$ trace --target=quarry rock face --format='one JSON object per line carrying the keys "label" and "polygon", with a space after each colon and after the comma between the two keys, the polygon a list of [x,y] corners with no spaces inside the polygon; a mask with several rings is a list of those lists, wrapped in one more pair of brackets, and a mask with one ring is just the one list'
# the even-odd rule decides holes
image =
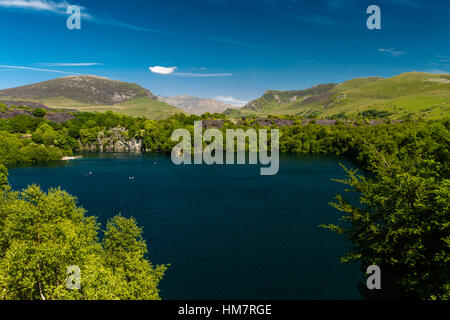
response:
{"label": "quarry rock face", "polygon": [[122,128],[119,127],[110,129],[106,132],[100,132],[95,143],[87,145],[82,145],[80,141],[80,150],[85,151],[115,152],[134,152],[139,153],[144,151],[143,141],[142,138],[129,138],[127,129]]}

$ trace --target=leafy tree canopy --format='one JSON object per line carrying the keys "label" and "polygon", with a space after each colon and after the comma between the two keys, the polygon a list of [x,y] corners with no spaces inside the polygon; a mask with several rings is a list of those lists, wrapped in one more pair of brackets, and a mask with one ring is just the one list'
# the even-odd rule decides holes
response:
{"label": "leafy tree canopy", "polygon": [[[153,266],[147,259],[147,246],[142,237],[142,231],[137,225],[135,220],[117,216],[109,221],[102,242],[99,241],[99,225],[94,217],[86,217],[84,209],[78,207],[74,197],[59,189],[52,189],[45,193],[37,186],[31,186],[21,192],[11,191],[3,192],[0,198],[0,300],[37,300],[41,299],[52,300],[132,299],[137,300],[143,299],[156,300],[160,299],[158,285],[164,274],[167,266]],[[80,270],[81,289],[69,289],[67,285],[71,275],[67,273],[70,266],[77,266]],[[3,188],[5,181],[5,168],[0,166],[0,182]]]}

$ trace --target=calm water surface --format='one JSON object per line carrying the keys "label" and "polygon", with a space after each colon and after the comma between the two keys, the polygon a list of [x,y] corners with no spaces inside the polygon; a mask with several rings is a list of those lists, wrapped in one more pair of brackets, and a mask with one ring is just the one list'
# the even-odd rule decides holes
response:
{"label": "calm water surface", "polygon": [[358,265],[343,265],[338,260],[350,246],[340,236],[319,228],[320,224],[337,223],[339,213],[328,204],[336,194],[343,191],[344,186],[329,180],[345,176],[338,162],[351,166],[345,159],[330,156],[282,155],[280,159],[280,170],[278,176],[259,176],[259,166],[174,166],[169,157],[160,155],[93,154],[76,161],[38,166],[14,168],[10,170],[10,183],[17,189],[36,182],[44,188],[60,186],[79,198],[79,204],[88,210],[88,214],[97,216],[104,227],[107,219],[119,213],[127,217],[133,216],[144,229],[144,235],[149,245],[150,259],[154,264],[172,264],[160,286],[162,299],[362,299],[357,287],[361,277]]}

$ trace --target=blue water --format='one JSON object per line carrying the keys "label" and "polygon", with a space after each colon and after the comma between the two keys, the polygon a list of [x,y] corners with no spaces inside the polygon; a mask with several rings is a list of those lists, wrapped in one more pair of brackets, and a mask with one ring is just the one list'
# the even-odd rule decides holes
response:
{"label": "blue water", "polygon": [[60,186],[79,199],[79,204],[88,210],[88,214],[97,216],[104,227],[107,219],[119,213],[135,217],[144,230],[150,253],[150,260],[155,264],[171,264],[160,286],[162,299],[362,299],[357,287],[362,275],[357,264],[341,264],[339,259],[350,246],[342,237],[318,227],[321,224],[338,223],[339,212],[328,205],[335,195],[343,191],[345,187],[329,179],[345,177],[339,162],[351,166],[345,159],[329,156],[281,155],[279,175],[273,176],[259,176],[259,166],[205,166],[174,166],[169,157],[160,155],[93,154],[76,161],[10,169],[10,183],[17,190],[35,182],[45,188]]}

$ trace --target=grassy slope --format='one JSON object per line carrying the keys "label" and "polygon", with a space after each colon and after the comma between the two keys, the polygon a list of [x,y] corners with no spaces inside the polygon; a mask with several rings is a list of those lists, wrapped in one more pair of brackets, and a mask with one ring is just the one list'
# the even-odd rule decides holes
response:
{"label": "grassy slope", "polygon": [[139,97],[141,98],[136,98],[123,103],[111,106],[92,106],[90,111],[97,111],[101,112],[110,110],[121,114],[138,117],[143,117],[157,120],[161,119],[165,119],[175,114],[182,113],[182,111],[174,107],[163,102],[153,100],[149,98],[145,97]]}
{"label": "grassy slope", "polygon": [[79,102],[94,105],[106,105],[113,104],[133,98],[147,96],[152,98],[152,93],[136,84],[124,82],[93,76],[70,76],[46,81],[29,85],[2,90],[0,90],[0,97],[3,96],[15,97],[23,99],[33,99],[37,100],[50,99],[56,99],[62,96]]}
{"label": "grassy slope", "polygon": [[[49,107],[55,109],[75,110],[93,112],[98,112],[113,111],[122,114],[133,116],[139,116],[154,119],[163,119],[178,113],[183,113],[179,109],[165,103],[152,99],[153,95],[147,90],[135,84],[111,80],[103,78],[88,76],[81,76],[79,77],[68,77],[56,79],[32,85],[9,89],[0,91],[0,100],[18,100],[43,103]],[[114,101],[117,95],[122,96],[120,103]]]}
{"label": "grassy slope", "polygon": [[[86,112],[100,112],[113,111],[121,114],[138,117],[143,117],[156,120],[165,119],[177,113],[183,113],[179,109],[162,102],[156,101],[147,97],[140,97],[121,103],[113,105],[92,105],[79,102],[71,99],[60,97],[59,98],[43,99],[38,100],[34,99],[28,99],[28,101],[42,103],[53,109],[66,110],[74,110]],[[1,99],[8,100],[2,97]]]}
{"label": "grassy slope", "polygon": [[306,116],[314,113],[324,117],[329,117],[343,112],[350,116],[355,115],[359,112],[371,109],[395,113],[389,118],[398,119],[404,117],[411,113],[425,118],[436,119],[450,115],[450,75],[427,74],[423,73],[412,72],[399,75],[390,79],[374,78],[354,79],[338,85],[325,94],[302,97],[293,102],[283,102],[278,104],[266,96],[260,100],[259,110],[252,110],[248,108],[241,109],[241,115],[297,114]]}

